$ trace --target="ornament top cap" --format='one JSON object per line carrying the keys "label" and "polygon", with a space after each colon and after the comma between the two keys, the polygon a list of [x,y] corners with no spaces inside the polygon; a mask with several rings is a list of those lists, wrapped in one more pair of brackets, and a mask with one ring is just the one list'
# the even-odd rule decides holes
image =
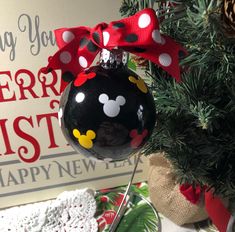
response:
{"label": "ornament top cap", "polygon": [[126,66],[128,62],[128,52],[125,51],[121,49],[111,49],[113,50],[102,49],[102,50],[100,53],[100,59],[99,57],[100,64],[103,68],[107,69],[112,68],[116,68]]}

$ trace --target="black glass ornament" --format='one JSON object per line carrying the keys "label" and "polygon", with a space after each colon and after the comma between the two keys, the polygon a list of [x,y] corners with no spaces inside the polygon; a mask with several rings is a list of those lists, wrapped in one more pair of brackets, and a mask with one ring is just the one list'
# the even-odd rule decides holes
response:
{"label": "black glass ornament", "polygon": [[156,112],[153,98],[149,90],[144,82],[138,75],[127,68],[127,53],[117,49],[117,50],[110,51],[103,49],[101,53],[99,65],[91,67],[78,75],[66,88],[62,95],[60,103],[59,117],[62,131],[70,145],[78,152],[90,157],[106,161],[120,161],[126,159],[132,154],[136,153],[146,142],[152,133],[156,119]]}

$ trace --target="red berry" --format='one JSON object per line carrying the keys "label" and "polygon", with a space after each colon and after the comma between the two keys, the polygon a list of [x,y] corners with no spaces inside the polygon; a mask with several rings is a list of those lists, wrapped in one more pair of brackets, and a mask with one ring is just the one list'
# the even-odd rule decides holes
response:
{"label": "red berry", "polygon": [[109,198],[106,196],[101,196],[100,199],[100,201],[106,203],[104,202],[109,202]]}

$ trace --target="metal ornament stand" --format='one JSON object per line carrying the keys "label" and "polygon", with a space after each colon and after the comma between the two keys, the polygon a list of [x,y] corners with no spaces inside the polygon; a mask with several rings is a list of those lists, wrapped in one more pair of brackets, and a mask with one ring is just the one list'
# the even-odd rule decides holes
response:
{"label": "metal ornament stand", "polygon": [[[106,49],[102,49],[99,60],[100,61],[100,65],[105,69],[117,68],[119,67],[126,66],[128,62],[128,52],[126,52],[121,49],[114,49],[110,51]],[[122,201],[120,206],[113,221],[109,230],[110,232],[114,232],[119,224],[121,219],[123,216],[130,200],[132,195],[135,193],[131,193],[131,186],[133,182],[134,176],[136,172],[137,167],[140,160],[141,153],[140,152],[137,154],[137,158],[136,163],[129,182]]]}
{"label": "metal ornament stand", "polygon": [[[124,196],[116,214],[116,215],[110,227],[109,231],[111,232],[115,232],[115,231],[121,220],[124,214],[129,202],[131,198],[131,197],[134,193],[131,192],[131,186],[133,182],[134,176],[136,172],[138,164],[140,160],[141,153],[139,152],[137,155],[137,160],[135,165],[129,182],[125,192]],[[161,227],[160,218],[157,212],[158,211],[154,211],[156,215],[156,219],[157,217],[159,221],[159,227],[158,225],[159,232],[161,231]],[[146,199],[142,198],[143,199],[144,199],[146,203],[147,203],[153,208],[152,204]]]}
{"label": "metal ornament stand", "polygon": [[[116,229],[121,219],[124,214],[126,208],[128,204],[130,198],[130,194],[131,186],[133,182],[134,177],[138,164],[139,163],[141,154],[139,153],[138,152],[137,159],[137,160],[132,173],[131,178],[129,182],[123,198],[115,217],[112,223],[110,228],[110,232],[115,232]],[[127,198],[128,196],[128,200]]]}

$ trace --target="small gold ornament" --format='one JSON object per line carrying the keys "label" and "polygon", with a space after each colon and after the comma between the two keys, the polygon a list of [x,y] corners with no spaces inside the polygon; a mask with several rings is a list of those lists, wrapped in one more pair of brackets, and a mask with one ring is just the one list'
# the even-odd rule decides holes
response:
{"label": "small gold ornament", "polygon": [[223,0],[222,15],[222,17],[225,23],[224,26],[226,31],[226,35],[229,37],[234,37],[235,39],[235,0]]}

